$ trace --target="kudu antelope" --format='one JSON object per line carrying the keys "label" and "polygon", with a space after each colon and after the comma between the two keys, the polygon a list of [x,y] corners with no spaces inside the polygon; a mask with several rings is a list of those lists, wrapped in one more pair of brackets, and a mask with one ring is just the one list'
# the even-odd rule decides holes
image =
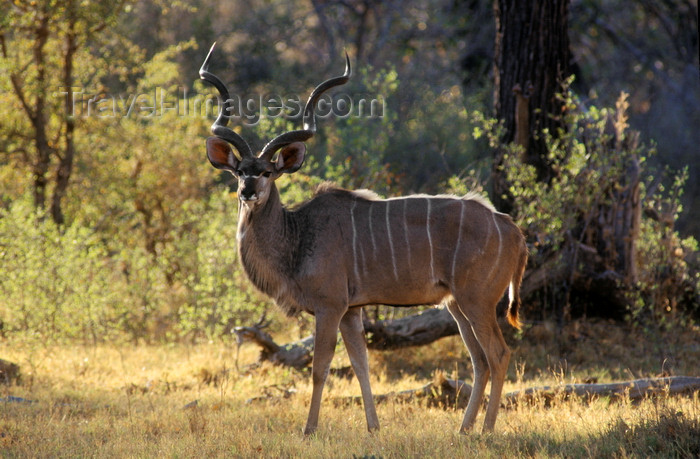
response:
{"label": "kudu antelope", "polygon": [[223,104],[206,143],[208,159],[214,167],[230,171],[238,180],[239,215],[237,237],[240,260],[251,282],[290,315],[303,311],[315,315],[315,340],[312,371],[313,389],[305,434],[312,434],[317,428],[323,388],[340,331],[360,386],[369,430],[377,430],[379,426],[371,391],[361,307],[370,304],[405,306],[444,303],[458,324],[461,335],[470,353],[475,375],[473,388],[461,427],[463,433],[474,425],[490,374],[491,389],[483,431],[493,430],[510,354],[497,323],[496,306],[508,286],[510,301],[507,317],[512,326],[518,327],[519,289],[527,258],[527,251],[522,233],[507,215],[497,212],[486,199],[474,193],[464,197],[415,195],[384,200],[368,190],[350,191],[322,185],[313,198],[291,211],[282,206],[275,182],[282,174],[296,172],[305,160],[306,142],[316,131],[314,109],[323,91],[348,82],[351,72],[347,55],[345,74],[322,83],[311,93],[303,113],[303,129],[281,134],[265,145],[257,157],[243,138],[226,126],[229,96],[223,81],[208,71],[213,45],[200,70],[200,77],[218,88]]}

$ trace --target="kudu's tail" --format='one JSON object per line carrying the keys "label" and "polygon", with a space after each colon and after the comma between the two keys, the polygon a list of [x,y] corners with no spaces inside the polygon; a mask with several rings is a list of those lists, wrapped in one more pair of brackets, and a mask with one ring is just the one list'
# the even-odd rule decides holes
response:
{"label": "kudu's tail", "polygon": [[521,304],[520,293],[521,284],[528,258],[528,251],[523,241],[518,260],[518,264],[513,274],[509,288],[509,307],[507,313],[507,320],[515,328],[520,329],[522,325],[519,319],[519,309]]}

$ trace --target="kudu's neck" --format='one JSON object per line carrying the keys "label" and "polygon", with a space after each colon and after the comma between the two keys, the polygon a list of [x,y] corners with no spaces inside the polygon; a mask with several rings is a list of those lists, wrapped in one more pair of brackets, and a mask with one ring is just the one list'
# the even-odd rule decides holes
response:
{"label": "kudu's neck", "polygon": [[269,246],[280,239],[280,235],[284,233],[285,216],[286,212],[281,203],[280,196],[275,184],[273,183],[270,188],[266,202],[254,208],[250,208],[245,204],[239,201],[239,208],[238,237],[239,243],[254,244],[259,242],[263,246]]}
{"label": "kudu's neck", "polygon": [[263,276],[268,279],[286,255],[289,250],[288,212],[282,206],[278,190],[273,182],[270,189],[268,197],[264,203],[252,208],[241,202],[239,206],[239,218],[237,235],[239,251],[243,265],[251,278]]}
{"label": "kudu's neck", "polygon": [[252,210],[243,204],[240,205],[238,231],[238,246],[240,259],[246,273],[251,281],[259,290],[275,299],[277,303],[287,314],[292,315],[300,310],[299,304],[290,293],[294,288],[293,279],[299,267],[299,233],[293,214],[284,209],[281,203],[279,193],[273,183],[267,201],[259,208]]}

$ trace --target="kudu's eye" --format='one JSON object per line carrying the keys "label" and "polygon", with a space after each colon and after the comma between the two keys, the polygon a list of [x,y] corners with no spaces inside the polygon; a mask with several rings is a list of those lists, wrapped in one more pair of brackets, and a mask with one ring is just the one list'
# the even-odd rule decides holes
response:
{"label": "kudu's eye", "polygon": [[266,171],[261,174],[264,177],[268,177],[272,174],[271,173],[270,171]]}

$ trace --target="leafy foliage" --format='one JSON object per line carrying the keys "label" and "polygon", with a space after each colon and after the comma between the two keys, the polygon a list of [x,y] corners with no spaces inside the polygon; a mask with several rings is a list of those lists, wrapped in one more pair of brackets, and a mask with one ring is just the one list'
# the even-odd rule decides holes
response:
{"label": "leafy foliage", "polygon": [[[609,119],[626,110],[586,109],[569,95],[566,127],[557,140],[545,133],[558,174],[550,184],[537,183],[530,168],[518,163],[518,150],[498,143],[497,123],[475,112],[469,117],[464,106],[485,110],[490,103],[487,79],[492,38],[483,30],[491,9],[465,2],[289,2],[141,1],[63,1],[3,2],[0,12],[0,118],[0,264],[0,315],[5,331],[46,340],[77,339],[85,341],[198,339],[225,336],[231,327],[257,316],[270,304],[250,287],[237,263],[235,245],[235,186],[227,175],[218,175],[204,160],[203,141],[214,113],[205,103],[214,91],[197,80],[196,72],[210,43],[216,40],[219,55],[213,65],[235,94],[296,94],[302,100],[322,76],[336,75],[345,46],[353,59],[355,75],[346,89],[356,103],[362,98],[380,100],[382,116],[351,116],[319,120],[319,133],[310,144],[305,168],[278,181],[283,198],[291,206],[308,198],[319,183],[327,179],[347,188],[370,188],[385,196],[414,192],[464,192],[483,189],[493,147],[509,149],[508,169],[519,204],[517,219],[528,230],[535,269],[574,240],[582,257],[600,209],[609,208],[630,160],[646,167],[655,147],[622,148],[630,130],[608,131]],[[644,203],[637,242],[637,286],[626,300],[634,317],[670,316],[697,299],[697,242],[679,235],[673,224],[681,214],[681,192],[694,170],[692,163],[688,172],[640,181],[640,196]],[[655,42],[681,42],[670,63],[643,62],[634,82],[650,81],[649,70],[671,88],[674,75],[694,46],[687,38],[688,20],[678,24],[678,39],[654,27]],[[45,185],[47,198],[56,192],[60,167],[71,152],[73,164],[65,195],[59,198],[66,221],[58,226],[37,201],[34,188]],[[240,121],[233,127],[258,146],[281,132],[299,127],[300,119],[262,117],[255,126]],[[584,55],[587,75],[596,67],[597,50],[604,50],[605,62],[616,62],[615,46],[595,42],[591,38],[575,50]],[[666,9],[647,14],[638,0],[630,20],[663,21]],[[41,146],[31,115],[42,111],[46,127]],[[577,5],[587,12],[613,8],[594,1]],[[632,92],[633,116],[649,99]],[[602,22],[588,24],[610,39],[613,35]],[[68,53],[71,33],[76,33],[74,54]],[[469,82],[463,80],[465,68],[476,69]],[[605,88],[620,79],[606,76]],[[694,100],[691,91],[676,100]],[[697,113],[683,104],[690,120]],[[64,77],[71,62],[71,78]]]}
{"label": "leafy foliage", "polygon": [[5,273],[0,279],[0,289],[2,293],[4,330],[11,333],[20,330],[42,338],[54,337],[81,338],[87,340],[100,340],[112,337],[126,305],[114,288],[103,290],[105,286],[119,282],[119,271],[112,260],[106,259],[106,252],[97,235],[87,227],[73,226],[63,231],[44,215],[36,213],[28,198],[13,202],[12,206],[0,215],[0,257]]}
{"label": "leafy foliage", "polygon": [[683,239],[673,227],[678,215],[683,187],[688,177],[686,170],[671,174],[673,186],[670,192],[665,192],[662,180],[655,179],[647,158],[655,154],[655,147],[639,144],[637,135],[627,124],[627,94],[621,93],[615,108],[584,107],[570,90],[565,95],[564,127],[555,136],[543,131],[548,150],[547,160],[555,167],[556,175],[548,182],[539,181],[535,167],[521,161],[521,148],[515,144],[500,144],[500,125],[495,121],[475,112],[475,138],[485,134],[492,146],[507,151],[504,167],[511,183],[510,191],[516,203],[515,219],[527,235],[531,253],[530,268],[534,273],[547,272],[549,276],[538,287],[550,294],[541,298],[543,305],[549,304],[555,314],[561,317],[573,314],[586,314],[585,302],[577,304],[570,292],[585,290],[579,283],[588,277],[615,286],[601,295],[611,296],[616,288],[624,291],[619,301],[635,321],[645,317],[656,321],[666,315],[697,310],[700,288],[698,268],[694,260],[698,243],[692,238]]}

